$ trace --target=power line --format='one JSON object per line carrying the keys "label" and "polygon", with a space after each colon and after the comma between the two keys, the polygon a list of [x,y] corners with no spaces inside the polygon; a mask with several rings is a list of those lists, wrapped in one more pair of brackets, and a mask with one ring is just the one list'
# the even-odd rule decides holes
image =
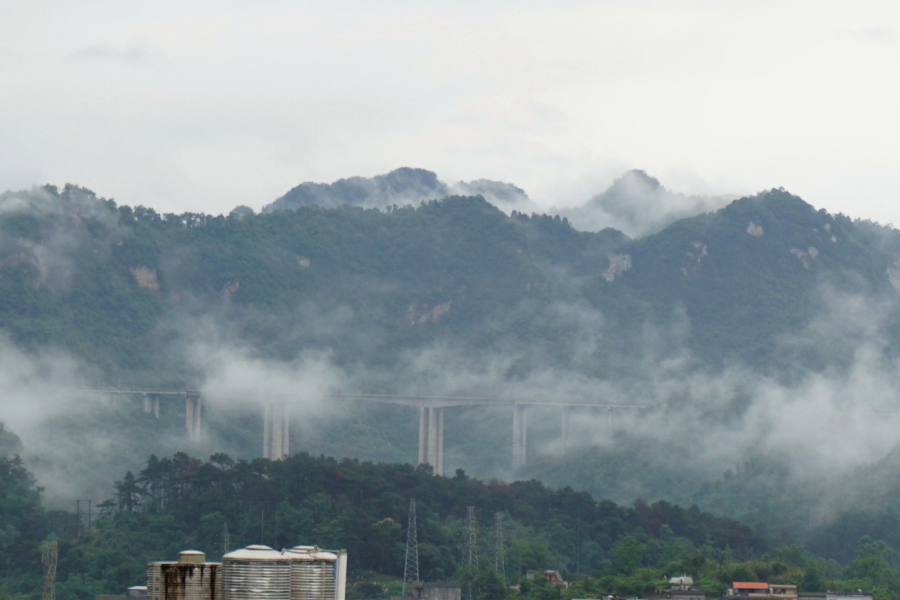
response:
{"label": "power line", "polygon": [[402,591],[402,597],[405,597],[406,584],[420,581],[419,580],[418,551],[417,530],[416,507],[415,498],[410,501],[408,522],[407,543],[406,548],[404,572]]}

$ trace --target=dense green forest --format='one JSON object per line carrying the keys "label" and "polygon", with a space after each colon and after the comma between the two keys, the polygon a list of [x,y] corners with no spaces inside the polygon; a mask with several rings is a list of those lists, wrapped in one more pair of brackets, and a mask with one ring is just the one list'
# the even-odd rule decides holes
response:
{"label": "dense green forest", "polygon": [[[855,542],[855,554],[845,565],[813,556],[789,540],[767,538],[736,521],[661,502],[649,504],[639,499],[628,508],[567,488],[553,490],[534,480],[506,483],[473,479],[460,470],[451,477],[435,477],[427,467],[367,463],[298,454],[282,461],[236,460],[220,453],[205,461],[180,453],[168,458],[151,457],[140,472],[123,474],[91,523],[70,513],[48,512],[40,506],[40,492],[18,458],[0,458],[0,513],[4,524],[0,541],[0,591],[4,598],[37,598],[41,583],[39,544],[44,539],[60,540],[57,597],[66,600],[121,590],[144,580],[147,561],[173,559],[182,548],[201,548],[212,560],[222,557],[227,533],[230,547],[262,542],[277,548],[306,543],[349,550],[351,598],[385,597],[396,593],[403,566],[409,500],[417,500],[420,573],[426,581],[458,580],[472,586],[477,598],[492,599],[510,596],[539,599],[597,596],[601,593],[644,594],[665,585],[667,575],[691,573],[709,592],[720,595],[733,580],[774,580],[797,583],[806,591],[865,588],[880,598],[896,598],[900,567],[896,551],[865,536]],[[465,516],[469,506],[475,507],[479,525],[479,568],[474,570],[461,562],[466,539]],[[557,569],[576,584],[568,591],[524,580],[526,569]],[[494,522],[499,513],[504,523],[505,580],[494,569],[497,548]],[[504,586],[522,581],[522,588],[515,593]]]}
{"label": "dense green forest", "polygon": [[[289,357],[304,349],[328,349],[340,365],[400,368],[406,351],[440,343],[486,355],[528,346],[507,368],[510,378],[549,365],[594,376],[628,377],[647,349],[635,332],[657,327],[660,345],[685,345],[708,365],[736,359],[770,373],[817,367],[839,358],[810,346],[794,352],[790,367],[783,363],[787,349],[777,341],[786,331],[800,331],[819,311],[822,286],[893,298],[892,269],[900,254],[900,236],[892,229],[830,215],[779,189],[737,201],[717,212],[679,221],[657,234],[633,241],[617,231],[581,232],[557,217],[514,213],[510,218],[479,197],[452,197],[383,211],[347,206],[330,209],[313,206],[261,215],[158,214],[150,208],[119,205],[71,186],[0,195],[4,211],[0,218],[0,326],[15,342],[27,347],[56,346],[100,368],[102,376],[190,384],[202,375],[184,366],[184,327],[211,318],[219,329],[268,356]],[[590,324],[592,351],[582,353],[574,340],[583,339]],[[671,330],[678,314],[691,322],[686,333]],[[889,325],[896,328],[896,310],[891,310]]]}
{"label": "dense green forest", "polygon": [[[432,530],[423,560],[435,577],[458,577],[461,488],[474,495],[485,528],[497,510],[510,515],[510,563],[516,571],[549,563],[606,589],[639,591],[675,569],[694,573],[715,591],[734,575],[773,573],[795,580],[840,582],[887,592],[900,550],[900,462],[894,424],[900,314],[900,236],[895,229],[819,210],[780,188],[735,201],[721,210],[676,221],[652,235],[634,240],[616,230],[578,231],[565,218],[502,212],[480,197],[457,196],[382,209],[308,206],[263,214],[165,214],[104,199],[81,187],[46,187],[0,195],[0,414],[23,439],[0,429],[0,452],[24,458],[5,460],[3,548],[32,548],[4,554],[8,589],[25,590],[36,575],[35,545],[50,534],[60,537],[67,566],[60,594],[130,583],[146,555],[117,565],[99,538],[124,549],[127,534],[144,535],[156,559],[195,543],[214,556],[225,523],[241,544],[316,535],[315,544],[350,546],[362,572],[396,575],[398,547],[376,559],[354,538],[337,536],[339,519],[356,519],[353,530],[383,541],[403,529],[405,502],[416,496]],[[510,471],[511,425],[503,409],[447,411],[447,465],[489,480],[535,479],[545,483],[485,484],[466,478],[430,478],[407,466],[371,465],[415,462],[416,416],[397,407],[359,407],[351,411],[323,400],[321,391],[599,400],[650,406],[636,418],[608,422],[588,410],[573,414],[570,447],[561,452],[558,411],[534,409],[529,424],[529,465]],[[313,400],[300,407],[291,432],[292,449],[349,459],[315,459],[302,454],[282,464],[258,461],[261,418],[254,402],[214,402],[214,392],[228,385],[247,397],[271,381],[278,390],[301,391]],[[201,390],[212,399],[204,408],[205,438],[185,441],[182,413],[167,406],[158,420],[143,413],[133,398],[107,404],[75,393],[96,384]],[[298,505],[280,483],[256,499],[232,480],[258,471],[273,483],[286,470],[339,472],[367,482],[349,500],[320,481]],[[616,514],[628,527],[592,537],[577,525],[537,520],[568,493],[587,511]],[[114,478],[131,493],[116,498],[90,532],[67,512],[76,498],[103,501]],[[173,456],[159,461],[189,478],[156,490],[147,478],[147,456]],[[491,495],[532,490],[544,504],[529,515]],[[639,568],[617,570],[614,550],[623,538],[641,547]],[[303,503],[323,502],[332,529],[310,530]],[[526,538],[540,542],[531,561],[513,551]],[[428,486],[446,486],[447,504],[428,502]],[[640,525],[655,510],[671,531]],[[701,538],[673,523],[697,518]],[[43,509],[32,473],[46,489]],[[741,542],[726,539],[725,530],[740,532]],[[203,463],[187,456],[219,456]]]}

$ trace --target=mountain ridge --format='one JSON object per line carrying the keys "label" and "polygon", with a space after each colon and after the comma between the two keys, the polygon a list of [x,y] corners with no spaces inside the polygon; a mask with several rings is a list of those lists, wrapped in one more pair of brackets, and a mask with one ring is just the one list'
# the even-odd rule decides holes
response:
{"label": "mountain ridge", "polygon": [[[423,201],[454,195],[480,195],[507,214],[512,212],[559,215],[570,220],[577,229],[584,231],[597,231],[607,228],[618,228],[632,237],[639,237],[659,230],[677,219],[717,209],[733,198],[726,196],[691,196],[668,191],[659,181],[641,170],[629,170],[618,178],[605,190],[578,206],[566,208],[542,208],[532,201],[524,190],[513,184],[484,179],[446,184],[433,171],[417,168],[402,167],[370,178],[359,176],[341,179],[328,183],[303,182],[261,209],[265,213],[316,205],[331,209],[345,204],[382,210],[395,205],[417,205]],[[246,207],[236,207],[241,213],[246,214]]]}

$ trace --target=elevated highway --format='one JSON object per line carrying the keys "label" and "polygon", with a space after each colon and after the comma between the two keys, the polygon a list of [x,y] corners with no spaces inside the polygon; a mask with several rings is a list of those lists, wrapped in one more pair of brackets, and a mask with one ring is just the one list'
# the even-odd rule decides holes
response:
{"label": "elevated highway", "polygon": [[[419,409],[418,463],[431,465],[436,475],[444,475],[444,413],[446,409],[489,406],[509,406],[512,410],[513,431],[512,454],[512,468],[517,469],[527,464],[527,408],[537,406],[558,408],[561,412],[561,438],[565,448],[570,428],[570,413],[573,408],[607,411],[610,417],[616,412],[639,411],[650,407],[643,404],[627,404],[579,399],[528,399],[457,396],[416,396],[358,393],[329,393],[321,396],[332,401],[380,403]],[[143,397],[144,411],[159,417],[161,401],[184,401],[185,425],[189,439],[199,441],[202,431],[203,395],[200,390],[185,389],[181,390],[129,387],[84,386],[75,390],[86,394]],[[263,442],[263,457],[276,461],[290,454],[290,404],[302,400],[301,394],[268,394],[261,402],[264,411]],[[244,397],[217,395],[207,400],[246,401]]]}

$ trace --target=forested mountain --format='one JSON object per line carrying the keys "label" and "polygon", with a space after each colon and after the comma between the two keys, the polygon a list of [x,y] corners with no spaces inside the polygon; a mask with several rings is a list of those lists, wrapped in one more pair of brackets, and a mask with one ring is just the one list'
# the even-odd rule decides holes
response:
{"label": "forested mountain", "polygon": [[[552,491],[537,481],[502,483],[473,480],[460,470],[451,478],[434,477],[429,469],[296,455],[281,461],[237,461],[220,453],[205,461],[178,453],[170,458],[151,456],[139,474],[125,473],[90,523],[71,514],[46,512],[38,503],[39,492],[18,460],[0,459],[0,515],[4,516],[4,536],[0,536],[0,593],[5,598],[34,598],[41,588],[38,543],[47,538],[59,541],[58,599],[72,600],[121,590],[144,581],[148,561],[171,559],[184,548],[200,548],[213,560],[221,558],[226,542],[231,548],[262,542],[278,548],[313,542],[329,548],[347,548],[350,557],[349,598],[372,598],[396,595],[404,559],[407,510],[411,499],[416,499],[420,575],[425,581],[460,580],[479,599],[563,600],[599,593],[642,594],[664,584],[671,573],[690,573],[712,594],[720,594],[736,579],[774,578],[800,584],[803,591],[865,587],[881,598],[895,597],[895,557],[885,545],[864,538],[845,569],[834,562],[815,558],[784,539],[777,543],[734,521],[660,502],[623,507],[568,488]],[[480,559],[475,569],[460,560],[466,537],[465,517],[469,506],[476,509]],[[524,579],[526,570],[554,568],[576,583],[568,590]],[[503,520],[505,572],[495,570],[497,516]],[[521,588],[515,595],[504,585],[521,581]]]}
{"label": "forested mountain", "polygon": [[182,319],[212,315],[220,325],[265,356],[293,356],[305,349],[327,349],[341,366],[400,365],[406,350],[440,342],[470,352],[513,354],[507,377],[551,365],[591,376],[628,376],[648,350],[636,332],[651,326],[660,331],[656,345],[677,344],[711,362],[741,361],[768,373],[821,366],[841,358],[842,348],[788,345],[786,335],[803,331],[823,308],[823,290],[862,294],[886,303],[885,327],[895,327],[897,289],[900,285],[900,235],[894,230],[825,213],[780,189],[736,201],[721,211],[679,221],[657,234],[633,241],[615,230],[581,233],[559,218],[516,213],[508,217],[479,197],[453,197],[382,211],[343,206],[333,210],[314,206],[269,214],[222,217],[197,214],[159,215],[150,208],[119,206],[78,187],[3,194],[0,221],[0,325],[18,345],[59,347],[111,373],[157,378],[162,368],[185,384],[197,373],[179,372],[182,356],[169,361]]}
{"label": "forested mountain", "polygon": [[455,194],[469,196],[480,195],[506,213],[516,209],[520,212],[531,212],[537,208],[522,189],[512,184],[482,179],[468,182],[462,181],[449,185],[438,179],[435,173],[427,170],[404,167],[372,178],[356,177],[341,179],[330,184],[306,182],[294,187],[283,196],[263,208],[262,212],[274,212],[312,206],[334,208],[345,205],[385,209],[392,206],[417,205],[423,200],[440,198]]}
{"label": "forested mountain", "polygon": [[[888,525],[896,521],[897,420],[900,235],[892,228],[827,213],[779,188],[735,201],[715,212],[682,219],[649,236],[632,238],[616,230],[580,231],[564,218],[503,212],[479,196],[452,196],[378,210],[348,205],[228,215],[166,214],[116,203],[74,186],[5,193],[0,198],[0,388],[0,416],[22,440],[0,436],[0,444],[23,454],[56,506],[108,486],[117,469],[139,471],[150,452],[226,453],[248,460],[258,455],[261,424],[256,402],[266,394],[289,393],[306,399],[295,407],[292,448],[320,454],[413,463],[417,417],[396,407],[346,409],[329,402],[325,392],[487,396],[508,399],[580,399],[647,406],[642,412],[610,419],[589,409],[574,412],[565,455],[559,442],[559,411],[533,408],[529,425],[529,465],[519,474],[509,471],[512,426],[502,409],[447,411],[447,468],[510,480],[525,475],[629,504],[639,497],[651,502],[662,499],[744,520],[767,535],[794,537],[820,556],[851,561],[862,533],[900,548]],[[241,400],[205,406],[206,438],[191,447],[182,434],[184,415],[171,410],[152,420],[133,404],[85,403],[77,388],[98,380],[110,384],[186,388]]]}
{"label": "forested mountain", "polygon": [[675,221],[718,209],[724,206],[732,199],[724,196],[707,196],[687,195],[669,191],[655,178],[640,170],[631,170],[616,180],[607,190],[593,197],[582,205],[569,208],[555,209],[550,211],[570,220],[575,228],[584,231],[597,231],[607,228],[616,228],[634,238],[657,232]]}
{"label": "forested mountain", "polygon": [[[658,231],[677,220],[721,208],[733,197],[686,195],[666,190],[658,180],[639,170],[631,170],[615,180],[609,188],[580,205],[542,210],[530,199],[525,191],[513,184],[483,179],[446,185],[433,171],[404,167],[382,175],[341,179],[330,184],[310,182],[301,183],[273,202],[263,207],[262,212],[274,212],[312,206],[335,208],[345,205],[384,209],[393,206],[417,205],[423,200],[443,198],[450,195],[481,196],[507,214],[513,211],[523,213],[544,212],[566,218],[579,231],[599,231],[613,227],[632,237],[641,237]],[[237,214],[252,213],[252,209],[243,206],[235,209]]]}

